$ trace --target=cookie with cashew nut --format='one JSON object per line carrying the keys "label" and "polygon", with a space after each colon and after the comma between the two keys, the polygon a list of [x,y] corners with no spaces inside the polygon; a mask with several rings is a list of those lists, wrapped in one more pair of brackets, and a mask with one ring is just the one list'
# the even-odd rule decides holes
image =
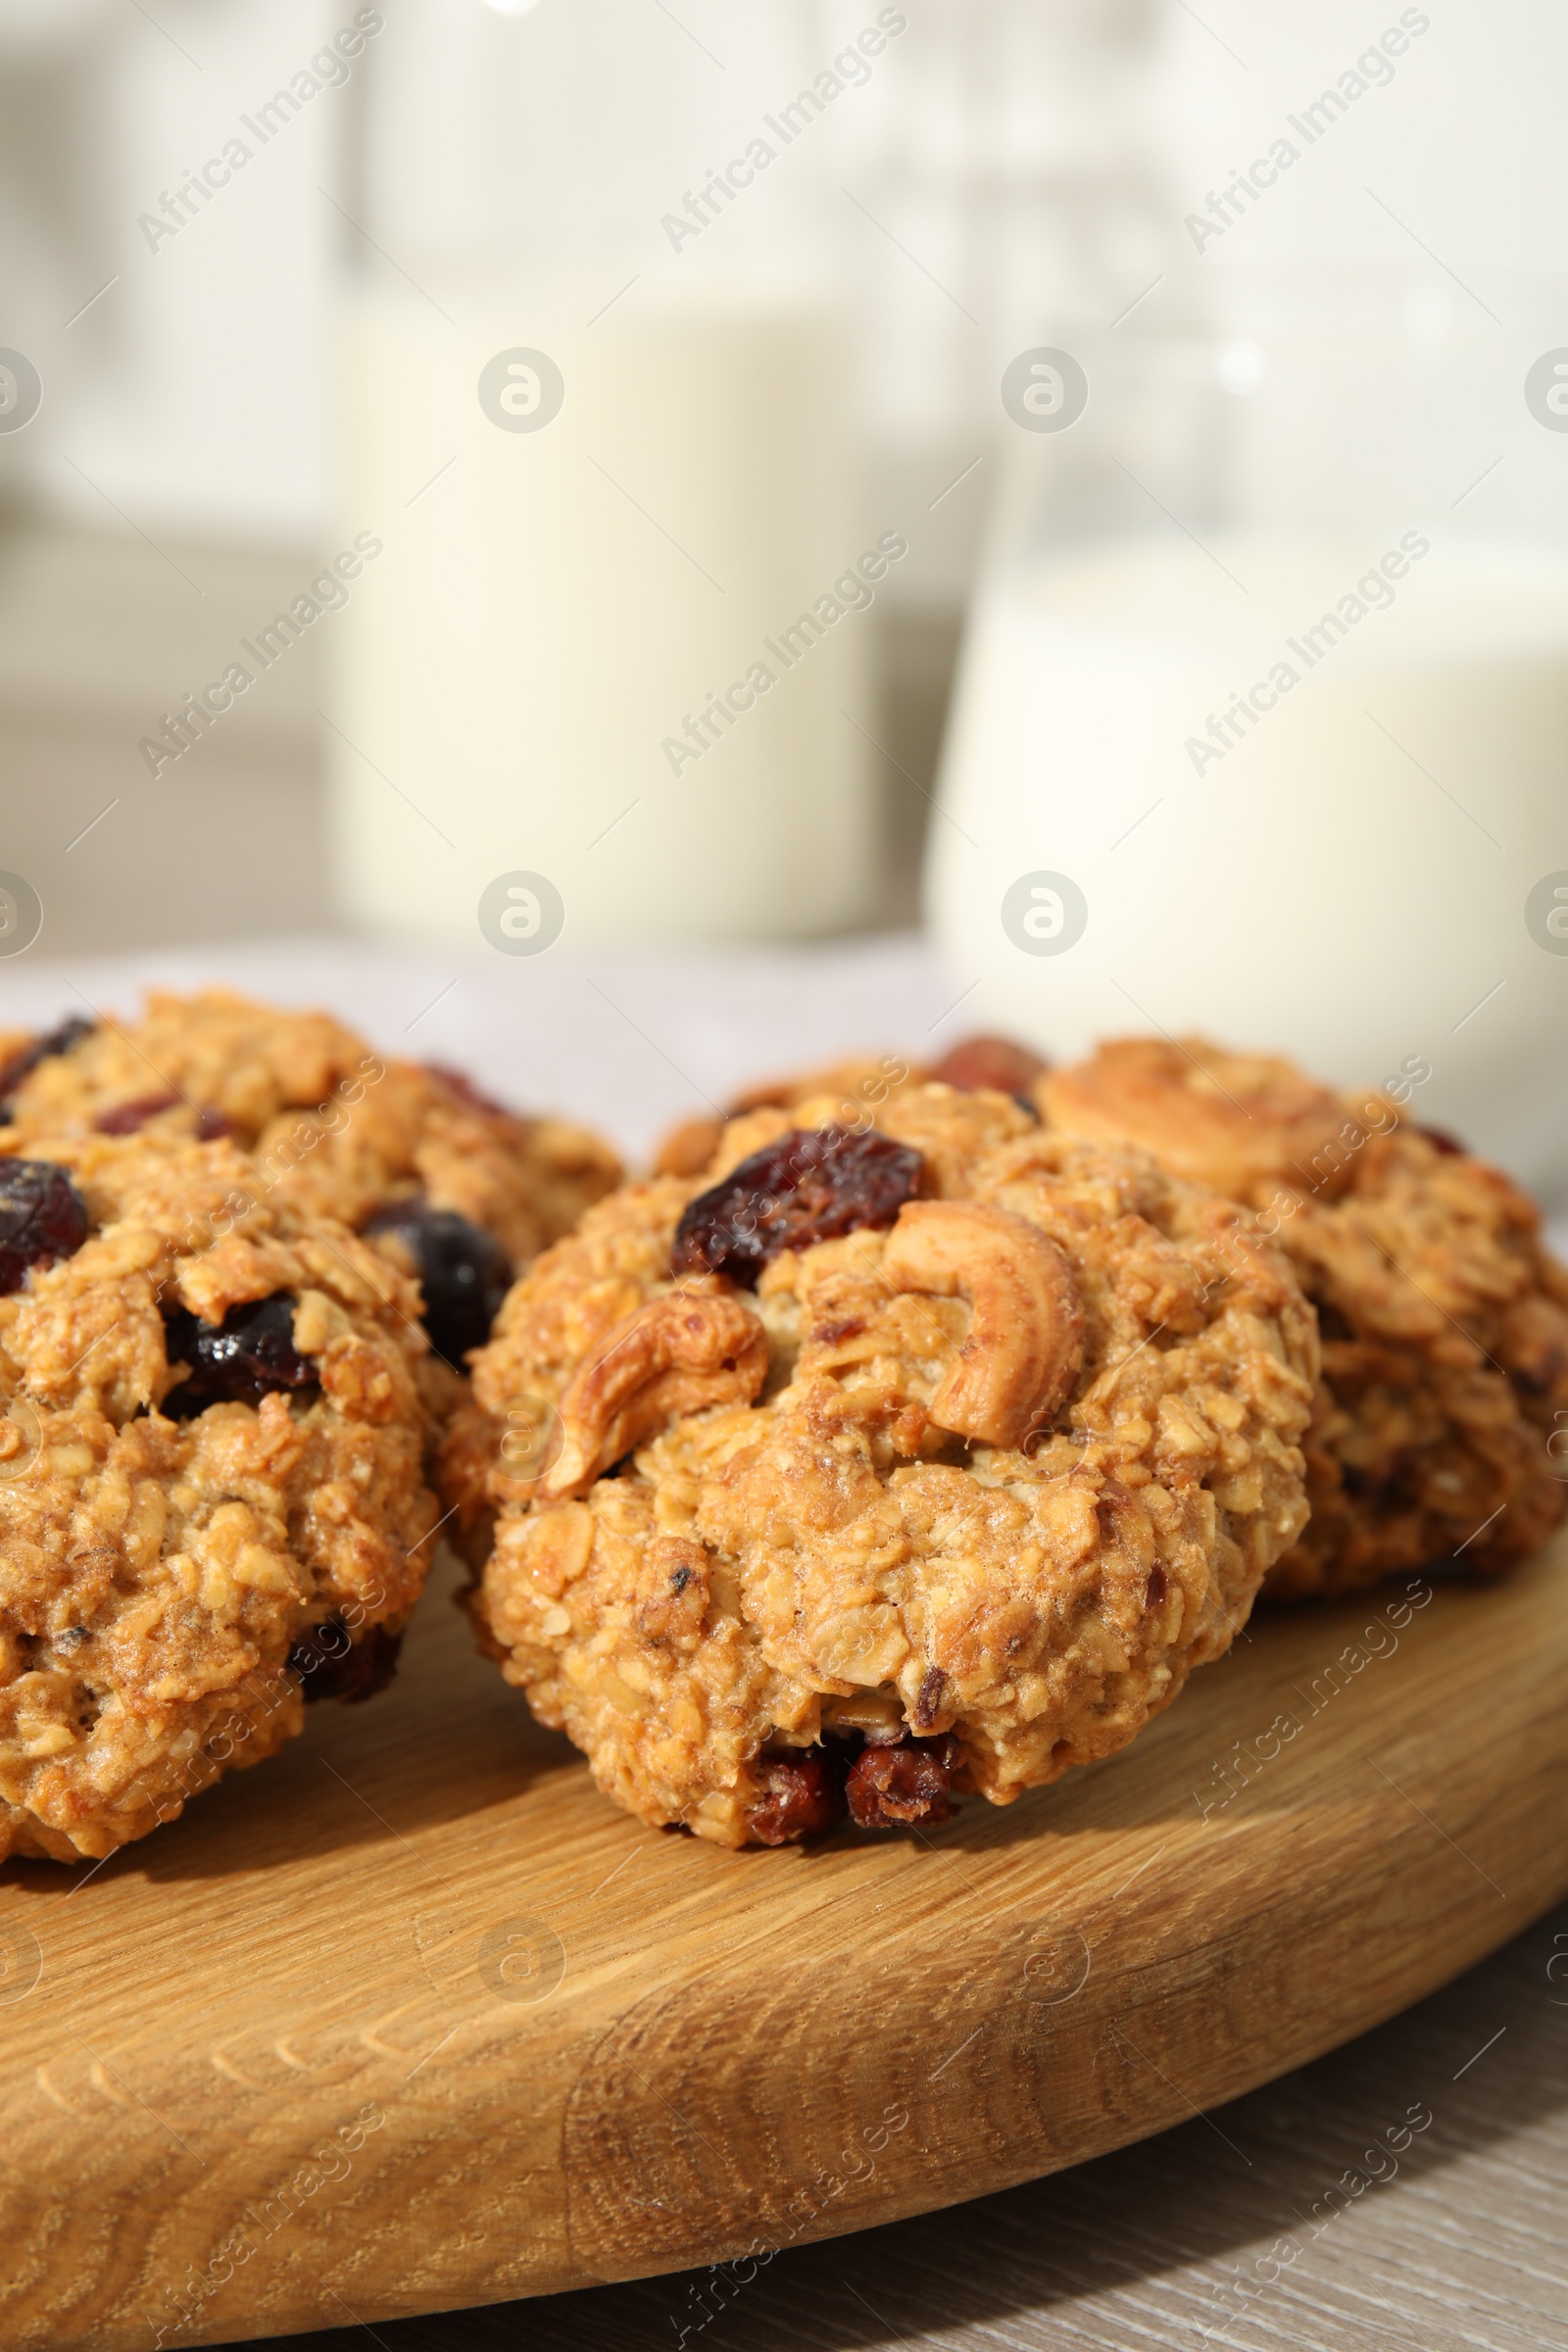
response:
{"label": "cookie with cashew nut", "polygon": [[[837,1118],[856,1125],[904,1089],[935,1081],[967,1091],[985,1089],[1011,1094],[1023,1101],[1047,1065],[1032,1050],[1006,1038],[982,1033],[958,1040],[936,1064],[917,1064],[895,1053],[852,1057],[821,1068],[755,1083],[733,1099],[729,1116],[739,1116],[761,1107],[789,1108],[809,1101],[818,1106],[831,1098]],[[656,1149],[654,1173],[694,1176],[706,1168],[720,1145],[726,1120],[721,1114],[687,1117],[667,1132]]]}
{"label": "cookie with cashew nut", "polygon": [[172,1817],[226,1770],[262,1760],[299,1731],[307,1698],[368,1696],[391,1677],[402,1630],[424,1582],[437,1507],[421,1477],[426,1431],[415,1373],[424,1349],[415,1287],[347,1228],[267,1200],[255,1164],[224,1140],[198,1144],[168,1134],[89,1138],[0,1159],[0,1857],[101,1858]]}
{"label": "cookie with cashew nut", "polygon": [[1442,1134],[1417,1124],[1416,1090],[1431,1070],[1414,1054],[1382,1087],[1340,1093],[1277,1056],[1239,1053],[1200,1040],[1117,1040],[1080,1065],[1048,1073],[1037,1082],[1039,1104],[1053,1126],[1106,1145],[1140,1145],[1177,1174],[1247,1201],[1289,1256],[1321,1320],[1324,1370],[1306,1444],[1310,1523],[1267,1580],[1271,1598],[1345,1592],[1452,1554],[1479,1574],[1502,1574],[1536,1551],[1561,1517],[1567,1491],[1562,1432],[1568,1425],[1568,1276],[1542,1245],[1540,1211],[1514,1182]]}
{"label": "cookie with cashew nut", "polygon": [[725,1846],[794,1842],[849,1819],[867,1829],[941,1822],[965,1791],[999,1804],[1122,1747],[1239,1629],[1264,1575],[1305,1522],[1303,1439],[1317,1367],[1314,1320],[1288,1266],[1240,1209],[1174,1179],[1145,1155],[1053,1136],[1007,1095],[932,1083],[900,1090],[863,1128],[840,1122],[837,1097],[734,1119],[707,1169],[628,1186],[599,1204],[514,1287],[474,1368],[474,1408],[447,1444],[445,1499],[462,1517],[476,1571],[469,1602],[481,1642],[544,1721],[573,1738],[604,1791],[650,1825],[678,1825]]}

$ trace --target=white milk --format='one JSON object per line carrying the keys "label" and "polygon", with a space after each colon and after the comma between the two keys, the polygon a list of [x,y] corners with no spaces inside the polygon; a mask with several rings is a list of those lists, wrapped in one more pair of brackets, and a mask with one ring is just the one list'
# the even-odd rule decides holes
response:
{"label": "white milk", "polygon": [[[345,325],[343,525],[385,540],[330,631],[338,664],[326,704],[340,895],[351,917],[370,927],[454,945],[479,946],[476,902],[497,874],[542,871],[564,898],[566,944],[812,932],[851,926],[866,912],[875,883],[869,693],[872,587],[787,666],[781,631],[823,599],[875,541],[854,490],[841,419],[841,330],[828,308],[779,294],[713,289],[646,301],[635,288],[590,327],[604,283],[525,289],[502,273],[422,280],[456,323],[416,293],[358,295]],[[480,410],[478,376],[495,354],[518,346],[544,350],[564,372],[565,404],[542,430],[504,431]]]}
{"label": "white milk", "polygon": [[[1464,540],[1408,520],[1367,539],[1333,544],[1247,534],[1207,542],[1129,540],[1015,567],[987,586],[970,625],[927,873],[929,906],[957,989],[977,980],[962,1020],[1019,1031],[1055,1058],[1080,1054],[1099,1037],[1161,1028],[1285,1051],[1342,1082],[1382,1079],[1412,1054],[1432,1063],[1411,1113],[1458,1132],[1560,1195],[1568,1185],[1568,956],[1545,951],[1525,927],[1531,888],[1568,860],[1568,561],[1543,549]],[[1016,878],[1041,869],[1067,874],[1088,900],[1087,928],[1065,953],[1027,953],[1004,930],[1000,902]],[[1388,603],[1364,580],[1389,554]],[[1229,713],[1234,741],[1221,751],[1207,730]],[[1057,914],[1049,899],[1034,927],[1049,934]]]}

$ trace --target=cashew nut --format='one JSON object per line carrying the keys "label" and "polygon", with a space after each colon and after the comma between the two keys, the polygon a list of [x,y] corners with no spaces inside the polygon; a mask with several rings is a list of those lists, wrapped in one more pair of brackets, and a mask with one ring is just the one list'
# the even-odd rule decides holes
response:
{"label": "cashew nut", "polygon": [[694,1284],[646,1302],[612,1330],[602,1347],[571,1378],[560,1402],[562,1449],[535,1491],[549,1500],[582,1493],[604,1469],[676,1417],[714,1405],[752,1400],[762,1385],[768,1360],[765,1335],[760,1319],[732,1292]]}
{"label": "cashew nut", "polygon": [[1236,1054],[1194,1037],[1181,1044],[1150,1038],[1103,1043],[1092,1059],[1042,1077],[1037,1094],[1050,1124],[1092,1141],[1135,1145],[1149,1152],[1173,1173],[1231,1199],[1251,1201],[1261,1188],[1284,1182],[1298,1183],[1327,1198],[1340,1189],[1340,1163],[1348,1156],[1335,1143],[1347,1113],[1330,1090],[1277,1056]]}
{"label": "cashew nut", "polygon": [[932,1422],[960,1436],[998,1446],[1014,1446],[1047,1422],[1070,1391],[1083,1357],[1084,1319],[1071,1267],[1061,1248],[1030,1221],[999,1206],[965,1201],[920,1201],[905,1204],[884,1248],[883,1273],[896,1290],[967,1298],[973,1310],[969,1332],[928,1406]]}

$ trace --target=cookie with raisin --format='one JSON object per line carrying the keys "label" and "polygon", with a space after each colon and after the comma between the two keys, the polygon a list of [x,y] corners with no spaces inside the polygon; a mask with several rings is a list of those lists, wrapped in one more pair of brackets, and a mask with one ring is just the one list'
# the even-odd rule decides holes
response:
{"label": "cookie with raisin", "polygon": [[419,1283],[431,1352],[425,1376],[433,1403],[453,1404],[459,1394],[440,1367],[461,1373],[467,1350],[481,1343],[510,1279],[620,1179],[616,1157],[594,1134],[555,1118],[516,1116],[485,1097],[460,1071],[383,1056],[327,1012],[277,1009],[215,988],[190,997],[151,991],[139,1021],[72,1019],[43,1036],[7,1038],[0,1074],[0,1151],[24,1152],[29,1137],[156,1134],[206,1140],[227,1135],[253,1155],[270,1197],[354,1226]]}
{"label": "cookie with raisin", "polygon": [[1563,1468],[1548,1448],[1568,1417],[1568,1276],[1543,1245],[1539,1208],[1508,1176],[1411,1117],[1412,1079],[1391,1082],[1405,1103],[1380,1088],[1342,1093],[1275,1055],[1238,1053],[1196,1038],[1116,1040],[1077,1066],[1047,1073],[1036,1086],[1041,1110],[1054,1127],[1105,1145],[1132,1144],[1153,1152],[1168,1169],[1245,1201],[1289,1257],[1321,1321],[1323,1373],[1306,1444],[1310,1523],[1268,1578],[1270,1597],[1335,1594],[1451,1556],[1480,1575],[1504,1574],[1538,1549],[1563,1515]]}
{"label": "cookie with raisin", "polygon": [[474,1405],[444,1455],[448,1500],[479,1540],[470,1605],[481,1642],[543,1721],[570,1735],[605,1791],[649,1825],[680,1825],[723,1846],[797,1842],[848,1820],[866,1831],[937,1823],[967,1793],[1000,1805],[1122,1746],[1235,1637],[1266,1573],[1305,1524],[1303,1438],[1318,1365],[1315,1321],[1286,1262],[1239,1208],[1171,1177],[1146,1155],[1051,1135],[1006,1093],[932,1083],[894,1090],[869,1124],[850,1125],[837,1095],[735,1118],[705,1170],[628,1186],[598,1204],[514,1286],[474,1367]]}
{"label": "cookie with raisin", "polygon": [[426,1432],[416,1373],[425,1349],[416,1288],[349,1229],[263,1192],[254,1164],[228,1140],[203,1143],[152,1127],[126,1138],[87,1133],[0,1156],[0,1857],[99,1858],[171,1819],[223,1772],[267,1758],[300,1728],[307,1699],[367,1696],[389,1678],[402,1630],[423,1584],[437,1509],[421,1473]]}
{"label": "cookie with raisin", "polygon": [[[1028,1105],[1029,1090],[1047,1065],[1037,1053],[1011,1039],[982,1033],[959,1040],[936,1064],[921,1064],[893,1052],[856,1056],[816,1069],[754,1083],[733,1099],[727,1115],[733,1117],[760,1107],[790,1108],[806,1101],[832,1100],[841,1120],[859,1125],[893,1095],[937,1080],[965,1092],[983,1089],[1010,1094]],[[655,1174],[695,1175],[707,1166],[719,1146],[726,1116],[710,1113],[681,1120],[664,1135],[657,1149],[654,1163]]]}

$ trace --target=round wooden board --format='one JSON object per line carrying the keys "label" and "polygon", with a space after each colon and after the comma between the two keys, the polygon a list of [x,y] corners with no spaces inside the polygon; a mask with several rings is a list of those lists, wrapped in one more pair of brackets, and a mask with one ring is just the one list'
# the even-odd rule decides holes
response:
{"label": "round wooden board", "polygon": [[13,1864],[0,1886],[0,2195],[4,2195],[6,2344],[108,2351],[296,2330],[577,2287],[772,2249],[949,2204],[1094,2155],[1230,2098],[1380,2021],[1499,1944],[1568,1887],[1568,1543],[1499,1589],[1398,1584],[1351,1605],[1268,1614],[1124,1755],[999,1812],[976,1800],[940,1832],[740,1856],[636,1827],[596,1795],[583,1765],[474,1654],[442,1577],[424,1601],[394,1690],[367,1707],[317,1709],[290,1752],[198,1799],[182,1820],[90,1873]]}

